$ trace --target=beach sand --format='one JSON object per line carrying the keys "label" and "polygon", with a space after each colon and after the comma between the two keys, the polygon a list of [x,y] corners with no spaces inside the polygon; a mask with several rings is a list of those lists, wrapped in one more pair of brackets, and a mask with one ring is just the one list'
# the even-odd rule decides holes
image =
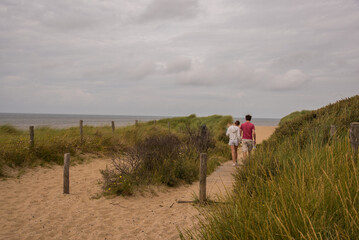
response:
{"label": "beach sand", "polygon": [[[194,195],[198,195],[198,182],[191,185],[182,186],[177,188],[153,187],[154,193],[148,190],[133,197],[114,197],[110,198],[96,197],[101,191],[101,186],[98,182],[101,178],[100,170],[111,164],[109,159],[97,159],[84,164],[70,167],[70,194],[63,194],[63,166],[54,166],[50,168],[40,168],[30,169],[18,179],[12,178],[0,181],[0,239],[37,239],[160,239],[179,239],[179,230],[190,229],[196,226],[197,219],[200,213],[195,205],[188,203],[178,203],[177,200],[189,201],[194,200]],[[218,168],[207,180],[207,193],[213,200],[231,190],[233,178],[231,174],[235,169],[229,160]],[[273,133],[275,127],[256,126],[258,144]]]}

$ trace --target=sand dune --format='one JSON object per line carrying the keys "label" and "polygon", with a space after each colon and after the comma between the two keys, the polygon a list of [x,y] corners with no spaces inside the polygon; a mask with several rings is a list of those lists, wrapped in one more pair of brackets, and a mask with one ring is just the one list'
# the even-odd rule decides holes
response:
{"label": "sand dune", "polygon": [[[199,211],[191,204],[181,204],[176,202],[180,200],[193,200],[193,195],[198,193],[198,183],[174,188],[158,188],[155,195],[149,192],[131,197],[96,198],[102,187],[97,183],[101,178],[100,169],[104,169],[111,161],[107,159],[97,159],[90,162],[70,167],[70,195],[63,194],[62,183],[63,167],[55,166],[51,168],[38,168],[29,170],[18,179],[8,179],[0,182],[0,239],[108,239],[179,239],[178,229],[188,229],[194,227]],[[231,174],[235,168],[231,167],[231,162],[227,162],[208,178],[207,187],[207,192],[212,199],[230,189],[232,184]],[[257,127],[257,136],[258,142],[266,138],[274,131],[274,127]]]}

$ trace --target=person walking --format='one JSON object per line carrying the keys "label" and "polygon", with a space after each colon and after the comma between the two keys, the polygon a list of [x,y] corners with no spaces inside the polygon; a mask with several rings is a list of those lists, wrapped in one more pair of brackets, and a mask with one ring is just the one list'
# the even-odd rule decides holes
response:
{"label": "person walking", "polygon": [[228,127],[226,134],[226,136],[229,136],[229,144],[231,148],[232,159],[233,163],[232,166],[237,166],[238,151],[238,146],[241,139],[239,126],[241,122],[237,121],[235,123]]}
{"label": "person walking", "polygon": [[250,122],[252,118],[252,116],[250,115],[246,115],[245,118],[246,122],[241,125],[240,128],[240,134],[242,138],[242,144],[243,160],[245,160],[250,157],[251,153],[252,150],[256,143],[256,139],[255,126]]}

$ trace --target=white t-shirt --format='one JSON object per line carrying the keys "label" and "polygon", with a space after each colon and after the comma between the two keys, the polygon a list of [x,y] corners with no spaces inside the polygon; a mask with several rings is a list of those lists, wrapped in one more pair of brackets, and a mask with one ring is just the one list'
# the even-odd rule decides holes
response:
{"label": "white t-shirt", "polygon": [[232,125],[227,129],[226,135],[229,136],[230,140],[239,140],[239,141],[241,140],[240,133],[240,128],[238,126]]}

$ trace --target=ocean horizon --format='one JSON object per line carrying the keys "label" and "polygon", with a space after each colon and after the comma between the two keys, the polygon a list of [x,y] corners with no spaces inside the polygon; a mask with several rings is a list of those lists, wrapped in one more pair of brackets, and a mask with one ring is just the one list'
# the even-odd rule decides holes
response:
{"label": "ocean horizon", "polygon": [[[26,129],[30,126],[39,127],[66,128],[74,127],[79,125],[79,121],[82,120],[84,125],[95,126],[111,126],[111,122],[114,121],[116,126],[125,126],[135,124],[136,120],[140,122],[145,122],[167,118],[172,118],[178,116],[158,116],[124,115],[103,115],[81,114],[55,114],[33,113],[0,113],[0,125],[11,125],[17,128],[22,129]],[[255,125],[262,126],[277,126],[280,120],[275,118],[253,118],[252,121]],[[233,119],[238,120],[242,123],[244,122],[244,119],[239,117],[233,117]]]}

